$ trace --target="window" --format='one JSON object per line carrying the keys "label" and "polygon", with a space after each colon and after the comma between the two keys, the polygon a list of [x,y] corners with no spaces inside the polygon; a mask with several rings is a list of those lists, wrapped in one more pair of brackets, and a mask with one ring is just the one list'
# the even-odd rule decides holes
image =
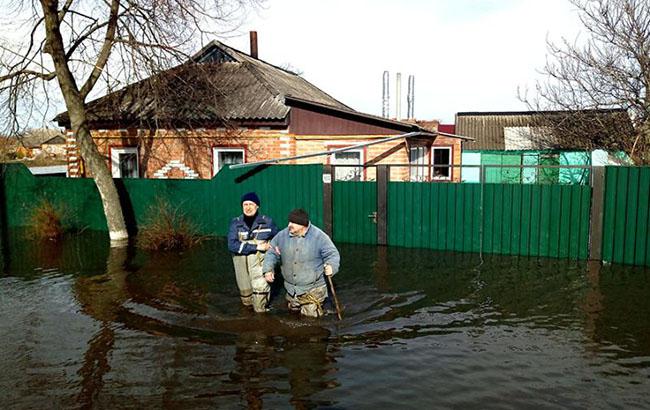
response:
{"label": "window", "polygon": [[451,167],[435,167],[441,165],[451,165],[451,147],[433,147],[432,164],[434,166],[432,170],[433,178],[435,180],[447,180],[451,179]]}
{"label": "window", "polygon": [[115,178],[139,178],[138,147],[122,147],[120,148],[111,148],[111,162],[112,176]]}
{"label": "window", "polygon": [[423,181],[427,181],[429,178],[429,169],[428,171],[429,160],[428,153],[429,155],[429,150],[427,146],[412,146],[409,150],[409,163],[412,165],[420,165],[410,167],[410,181],[414,182]]}
{"label": "window", "polygon": [[359,149],[357,150],[353,150],[332,154],[330,163],[333,165],[356,165],[354,166],[337,166],[335,169],[335,180],[348,181],[361,181],[363,173],[362,174],[363,168],[360,166],[364,164],[363,154],[363,150]]}
{"label": "window", "polygon": [[244,148],[228,148],[214,147],[213,150],[213,174],[216,175],[224,166],[234,164],[239,164],[244,163]]}

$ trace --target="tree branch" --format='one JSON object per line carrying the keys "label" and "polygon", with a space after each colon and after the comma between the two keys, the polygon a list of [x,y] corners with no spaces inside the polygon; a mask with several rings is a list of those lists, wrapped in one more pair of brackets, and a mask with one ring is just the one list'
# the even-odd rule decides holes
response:
{"label": "tree branch", "polygon": [[110,16],[107,23],[108,23],[107,30],[104,42],[94,67],[89,77],[81,89],[81,94],[84,99],[93,88],[100,76],[107,62],[114,42],[117,25],[120,2],[119,0],[112,0],[111,7]]}

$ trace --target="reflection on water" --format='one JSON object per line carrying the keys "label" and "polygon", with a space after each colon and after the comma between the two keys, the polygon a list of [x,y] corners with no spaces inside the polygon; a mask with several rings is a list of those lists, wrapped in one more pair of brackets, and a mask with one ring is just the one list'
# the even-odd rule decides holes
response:
{"label": "reflection on water", "polygon": [[424,250],[340,245],[343,265],[336,278],[337,292],[344,307],[344,319],[339,323],[333,314],[321,320],[300,319],[285,311],[282,291],[277,289],[270,314],[256,315],[240,306],[230,257],[222,240],[214,240],[197,249],[178,254],[148,254],[129,248],[111,249],[103,235],[88,233],[57,244],[28,242],[15,232],[2,240],[0,287],[0,392],[0,408],[72,407],[77,408],[133,407],[198,408],[558,408],[650,407],[650,288],[648,272],[642,269],[543,259],[490,257],[481,263],[476,255],[440,253]]}

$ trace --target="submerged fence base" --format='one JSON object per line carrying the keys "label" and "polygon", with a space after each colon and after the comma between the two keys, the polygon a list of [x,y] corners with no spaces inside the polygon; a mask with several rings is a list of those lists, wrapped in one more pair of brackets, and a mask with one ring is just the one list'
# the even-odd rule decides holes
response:
{"label": "submerged fence base", "polygon": [[[272,217],[281,228],[290,210],[299,206],[307,210],[313,223],[324,228],[338,242],[430,248],[440,250],[581,259],[592,259],[625,264],[650,265],[650,168],[624,167],[590,168],[591,183],[587,185],[426,182],[392,181],[390,166],[378,165],[372,173],[374,181],[335,181],[337,166],[307,165],[266,165],[250,169],[221,171],[211,180],[173,180],[129,179],[117,180],[126,218],[133,231],[147,222],[152,204],[161,199],[175,207],[194,224],[202,234],[222,236],[226,234],[230,220],[241,213],[240,196],[247,191],[256,191],[262,200],[261,212]],[[34,176],[22,165],[2,165],[0,176],[0,230],[3,236],[8,228],[24,227],[29,224],[29,214],[40,200],[45,199],[60,207],[66,224],[74,229],[107,230],[99,196],[92,180]]]}

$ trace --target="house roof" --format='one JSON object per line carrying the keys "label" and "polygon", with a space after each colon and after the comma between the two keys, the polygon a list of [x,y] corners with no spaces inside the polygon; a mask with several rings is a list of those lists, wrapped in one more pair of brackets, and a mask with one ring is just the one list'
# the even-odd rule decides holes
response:
{"label": "house roof", "polygon": [[[290,108],[284,103],[284,97],[289,95],[342,109],[351,109],[293,72],[277,67],[239,51],[218,41],[212,41],[185,63],[88,103],[90,121],[97,123],[107,122],[188,121],[285,121]],[[64,111],[54,119],[61,125],[69,125],[69,116]]]}
{"label": "house roof", "polygon": [[53,129],[33,129],[17,137],[17,140],[26,148],[40,148],[44,144],[65,144],[66,140],[59,130]]}
{"label": "house roof", "polygon": [[460,112],[456,114],[455,131],[459,134],[474,138],[474,141],[463,142],[463,150],[500,150],[515,149],[506,144],[507,135],[512,136],[529,149],[594,149],[596,144],[595,139],[599,137],[596,132],[589,136],[580,138],[573,135],[562,138],[549,135],[544,129],[554,118],[560,121],[578,121],[585,118],[597,118],[610,121],[620,119],[622,115],[629,122],[626,110],[622,109],[605,109],[601,110],[563,111],[518,111],[496,112]]}

